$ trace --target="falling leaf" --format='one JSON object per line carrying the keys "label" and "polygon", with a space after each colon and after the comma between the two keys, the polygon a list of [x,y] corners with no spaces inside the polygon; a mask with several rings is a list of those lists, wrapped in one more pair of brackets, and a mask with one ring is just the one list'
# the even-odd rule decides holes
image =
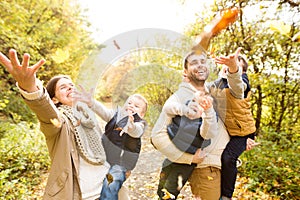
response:
{"label": "falling leaf", "polygon": [[122,131],[123,130],[122,127],[118,127],[113,130]]}
{"label": "falling leaf", "polygon": [[225,9],[219,13],[218,14],[208,25],[204,27],[204,30],[208,32],[212,32],[212,35],[216,36],[219,33],[224,29],[226,29],[229,25],[233,23],[237,20],[239,12],[239,9],[235,8],[228,8],[230,9]]}
{"label": "falling leaf", "polygon": [[175,196],[167,191],[166,189],[162,189],[162,192],[164,192],[164,197],[163,195],[162,199],[175,199]]}
{"label": "falling leaf", "polygon": [[68,50],[58,49],[57,49],[54,54],[51,55],[52,59],[57,63],[59,64],[65,62],[68,58],[69,60],[70,55]]}
{"label": "falling leaf", "polygon": [[114,45],[119,51],[120,47],[116,41],[117,40],[113,40]]}
{"label": "falling leaf", "polygon": [[50,119],[50,121],[56,128],[60,128],[62,125],[62,123],[56,118],[52,119]]}
{"label": "falling leaf", "polygon": [[291,27],[290,25],[287,25],[283,22],[278,21],[274,21],[272,22],[271,22],[269,26],[271,30],[276,31],[283,35],[288,35],[290,31]]}
{"label": "falling leaf", "polygon": [[107,177],[108,184],[112,183],[114,180],[113,176],[109,173],[107,174],[106,175],[106,179]]}
{"label": "falling leaf", "polygon": [[208,180],[213,180],[213,177],[209,176],[207,176]]}
{"label": "falling leaf", "polygon": [[211,58],[216,58],[215,52],[216,50],[213,46],[211,50],[210,49],[210,53],[209,53]]}

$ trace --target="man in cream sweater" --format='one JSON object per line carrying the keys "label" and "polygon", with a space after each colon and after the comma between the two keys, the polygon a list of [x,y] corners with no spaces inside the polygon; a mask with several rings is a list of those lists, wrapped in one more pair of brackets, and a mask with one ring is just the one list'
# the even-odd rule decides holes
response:
{"label": "man in cream sweater", "polygon": [[[191,186],[192,192],[196,198],[211,200],[217,200],[220,198],[221,178],[221,155],[230,138],[222,121],[219,119],[215,126],[217,127],[217,133],[215,137],[211,138],[211,144],[205,148],[207,154],[203,159],[201,152],[199,151],[194,154],[189,154],[178,149],[170,139],[167,132],[167,127],[171,122],[172,119],[163,109],[152,131],[151,140],[155,148],[168,158],[171,162],[190,164],[197,163],[197,167],[195,168],[189,181]],[[211,85],[206,83],[205,82],[209,75],[209,69],[205,50],[198,49],[191,52],[184,60],[184,72],[185,80],[179,87],[178,91],[168,99],[166,103],[171,104],[176,104],[185,102],[189,99],[192,99],[195,92],[200,91],[204,92],[210,90]],[[228,56],[223,56],[216,59],[217,63],[223,64],[228,66],[228,79],[231,83],[229,88],[232,95],[238,98],[243,95],[244,85],[241,76],[242,72],[237,63],[237,57],[241,49],[239,48],[235,53]],[[184,110],[182,110],[182,114],[184,115]]]}

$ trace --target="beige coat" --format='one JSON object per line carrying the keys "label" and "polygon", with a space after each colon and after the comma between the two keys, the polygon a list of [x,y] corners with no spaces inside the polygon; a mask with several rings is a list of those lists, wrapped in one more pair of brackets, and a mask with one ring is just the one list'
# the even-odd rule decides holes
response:
{"label": "beige coat", "polygon": [[66,116],[62,117],[62,126],[59,128],[54,126],[50,121],[50,119],[58,119],[60,114],[58,110],[51,100],[47,93],[44,93],[42,97],[37,100],[29,101],[31,100],[25,100],[26,103],[30,108],[37,116],[40,122],[40,127],[45,136],[48,149],[51,160],[51,165],[50,172],[45,190],[43,199],[68,200],[81,200],[81,193],[79,185],[78,177],[79,163],[79,155],[76,147],[75,140],[73,132],[74,130]]}

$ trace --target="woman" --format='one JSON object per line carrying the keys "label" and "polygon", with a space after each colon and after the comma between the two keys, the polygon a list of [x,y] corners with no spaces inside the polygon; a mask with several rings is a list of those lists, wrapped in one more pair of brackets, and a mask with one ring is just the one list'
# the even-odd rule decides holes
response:
{"label": "woman", "polygon": [[[20,64],[15,50],[9,50],[9,59],[0,52],[0,63],[3,64],[16,81],[25,102],[36,115],[40,123],[41,130],[45,136],[48,149],[51,160],[51,165],[50,172],[44,194],[43,199],[58,199],[79,200],[84,199],[93,200],[99,197],[103,180],[108,170],[109,166],[106,161],[105,155],[101,141],[101,132],[97,121],[93,113],[86,104],[73,102],[73,94],[75,87],[71,79],[67,76],[56,76],[51,79],[44,89],[42,83],[36,77],[36,73],[41,66],[45,63],[45,60],[41,60],[31,67],[29,65],[30,54],[24,54],[22,63]],[[122,193],[122,197],[127,196]]]}

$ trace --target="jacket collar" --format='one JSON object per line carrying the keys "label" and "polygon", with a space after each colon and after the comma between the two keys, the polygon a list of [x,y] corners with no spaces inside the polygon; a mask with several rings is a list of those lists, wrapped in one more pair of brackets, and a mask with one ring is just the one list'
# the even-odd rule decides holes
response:
{"label": "jacket collar", "polygon": [[[193,85],[187,82],[182,82],[181,84],[180,82],[179,88],[186,88],[188,90],[192,91],[193,93],[198,91]],[[205,92],[208,93],[209,93],[208,86],[205,82],[204,86],[205,88]]]}

